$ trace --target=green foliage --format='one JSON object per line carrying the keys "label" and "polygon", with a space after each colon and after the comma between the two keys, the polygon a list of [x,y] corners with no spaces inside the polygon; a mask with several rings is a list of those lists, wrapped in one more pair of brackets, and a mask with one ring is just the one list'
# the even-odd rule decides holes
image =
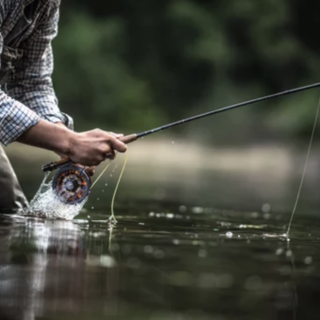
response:
{"label": "green foliage", "polygon": [[[54,81],[62,109],[73,115],[80,129],[96,127],[125,131],[139,131],[200,112],[317,81],[320,73],[320,62],[316,40],[305,35],[317,22],[317,16],[313,15],[311,20],[297,1],[279,0],[258,1],[252,0],[209,1],[179,0],[150,1],[144,0],[136,2],[121,0],[106,3],[96,0],[69,1],[62,4],[60,33],[54,44],[56,67]],[[225,138],[224,132],[227,123],[233,128],[245,127],[244,136],[255,130],[273,131],[286,136],[304,135],[308,133],[312,123],[318,92],[314,91],[277,100],[223,116],[223,121],[216,121],[211,133],[214,141]],[[191,132],[204,132],[204,121],[187,126]],[[320,9],[320,5],[307,0],[311,10]]]}
{"label": "green foliage", "polygon": [[65,110],[73,114],[80,122],[97,123],[105,127],[112,128],[116,124],[120,124],[130,130],[137,129],[139,125],[155,125],[155,119],[162,117],[158,112],[147,83],[137,77],[133,76],[122,58],[125,39],[122,20],[112,19],[104,21],[97,21],[82,13],[73,16],[68,25],[61,29],[59,40],[55,43],[56,60],[55,86]]}

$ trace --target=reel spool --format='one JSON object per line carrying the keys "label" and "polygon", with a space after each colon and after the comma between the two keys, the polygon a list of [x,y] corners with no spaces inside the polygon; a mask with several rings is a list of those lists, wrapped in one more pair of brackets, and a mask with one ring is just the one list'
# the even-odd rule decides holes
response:
{"label": "reel spool", "polygon": [[86,199],[90,192],[91,184],[91,180],[89,176],[84,169],[71,164],[66,165],[61,167],[54,177],[52,183],[52,187],[54,192],[57,196],[61,202],[68,204],[78,204],[82,202]]}

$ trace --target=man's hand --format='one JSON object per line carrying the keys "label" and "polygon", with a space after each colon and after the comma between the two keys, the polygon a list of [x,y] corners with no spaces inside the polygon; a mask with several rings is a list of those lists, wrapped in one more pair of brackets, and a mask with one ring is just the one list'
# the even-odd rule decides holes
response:
{"label": "man's hand", "polygon": [[96,166],[106,159],[114,157],[115,151],[121,152],[125,152],[127,149],[126,145],[117,138],[123,135],[119,135],[97,129],[90,131],[81,133],[77,133],[70,130],[63,126],[53,124],[44,120],[40,120],[36,125],[32,127],[16,140],[22,143],[50,150],[67,156],[74,162],[86,166]]}
{"label": "man's hand", "polygon": [[81,164],[90,166],[94,165],[95,166],[99,164],[107,158],[112,159],[115,157],[115,151],[121,152],[125,152],[127,149],[126,145],[118,139],[124,135],[120,134],[116,134],[112,132],[106,132],[99,129],[97,129],[90,131],[76,134],[76,139],[73,140],[70,147],[70,151],[66,155],[73,161]]}
{"label": "man's hand", "polygon": [[[95,173],[96,166],[95,168],[95,166],[87,167],[80,164],[76,164],[79,166],[80,166],[84,168],[88,175],[92,177]],[[54,123],[57,124],[55,125],[61,126],[66,128],[66,125],[65,124],[61,122]],[[62,158],[60,159],[67,158],[67,156],[62,154],[56,153]],[[115,135],[114,132],[113,134]]]}

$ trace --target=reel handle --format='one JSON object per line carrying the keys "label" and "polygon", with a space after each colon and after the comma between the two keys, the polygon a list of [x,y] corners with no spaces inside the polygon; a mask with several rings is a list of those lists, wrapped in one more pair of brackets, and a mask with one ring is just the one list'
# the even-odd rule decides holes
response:
{"label": "reel handle", "polygon": [[[57,161],[52,162],[42,166],[42,170],[43,172],[47,172],[55,170],[64,165],[73,163],[71,159],[67,158],[64,158]],[[124,136],[119,138],[119,140],[126,144],[127,144],[134,141],[138,138],[137,134],[129,134],[131,135]]]}

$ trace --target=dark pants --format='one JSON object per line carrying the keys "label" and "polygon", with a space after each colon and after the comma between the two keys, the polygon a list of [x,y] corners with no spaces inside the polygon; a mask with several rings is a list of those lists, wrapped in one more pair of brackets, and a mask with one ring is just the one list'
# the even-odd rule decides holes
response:
{"label": "dark pants", "polygon": [[17,178],[9,161],[9,160],[2,147],[0,145],[0,213],[16,213],[27,206],[28,204],[27,200],[24,195],[21,188]]}

